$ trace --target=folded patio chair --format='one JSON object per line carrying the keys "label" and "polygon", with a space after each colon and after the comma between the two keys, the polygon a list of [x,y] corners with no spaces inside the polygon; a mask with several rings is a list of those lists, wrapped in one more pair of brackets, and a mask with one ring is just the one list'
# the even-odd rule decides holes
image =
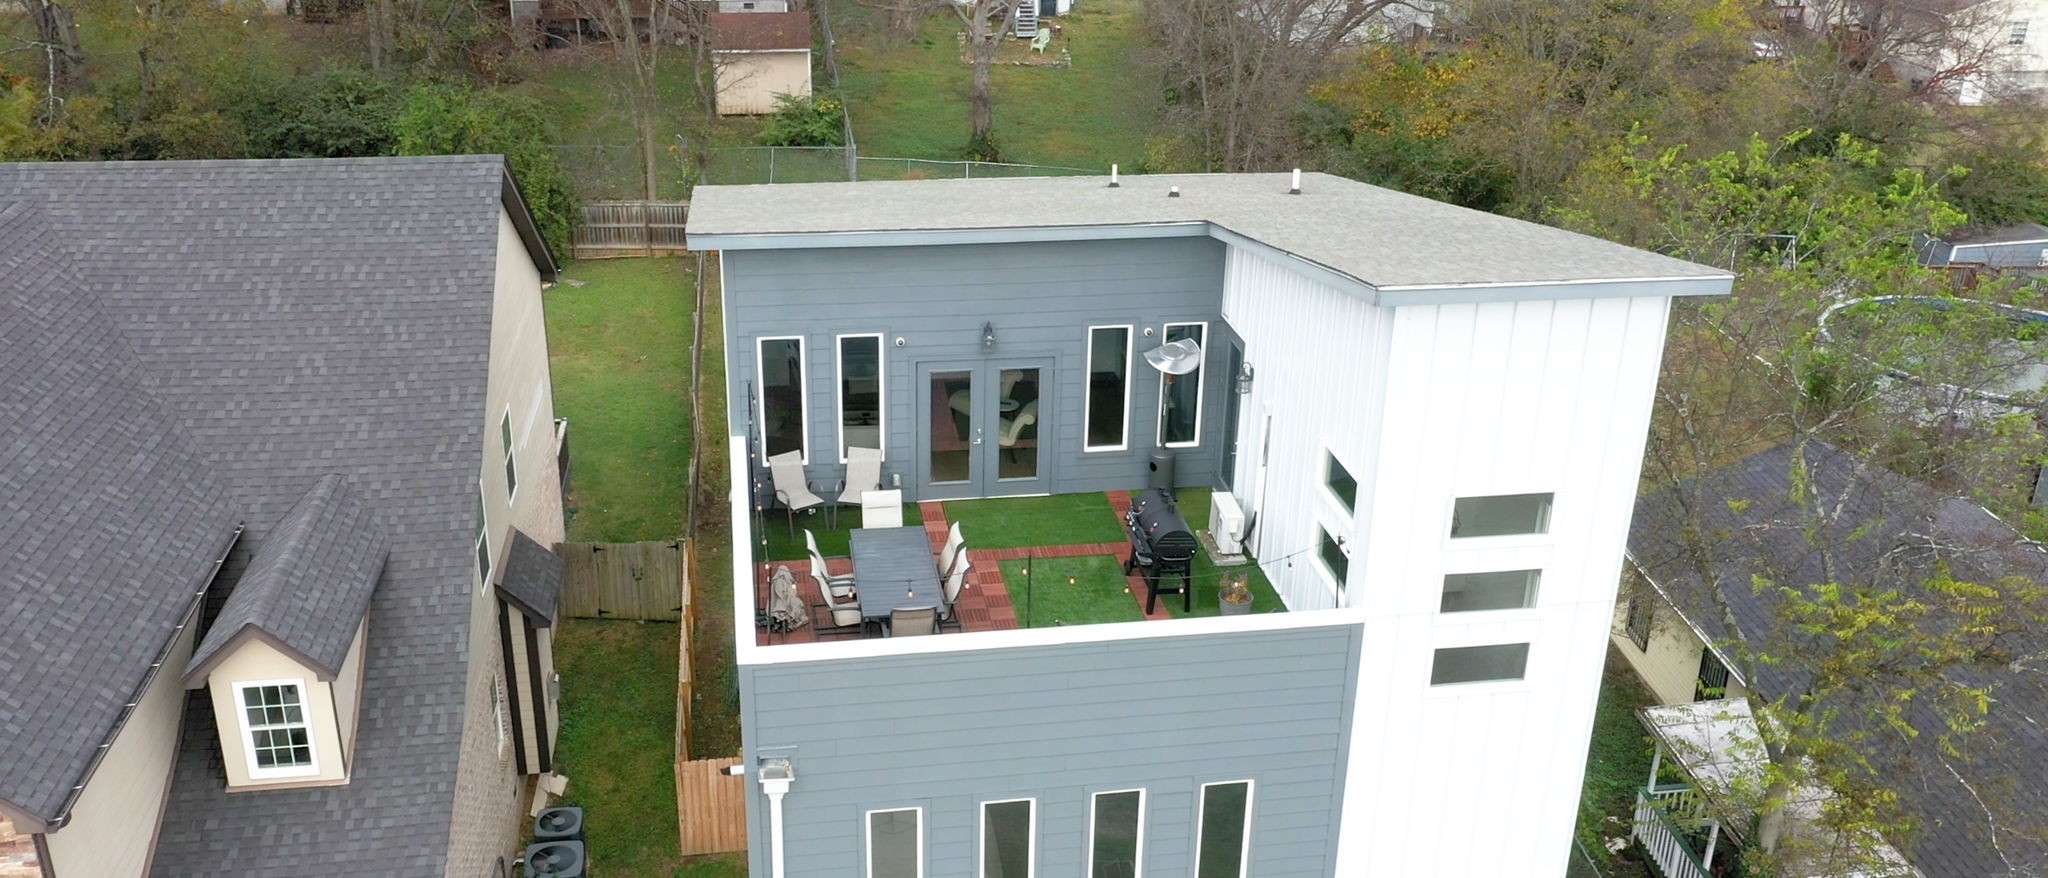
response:
{"label": "folded patio chair", "polygon": [[964,542],[959,523],[953,522],[949,534],[937,561],[937,575],[943,579],[950,571],[954,562],[963,549]]}
{"label": "folded patio chair", "polygon": [[811,566],[810,571],[812,578],[820,584],[821,591],[845,597],[855,596],[854,574],[833,575],[829,573],[827,563],[811,530],[805,528],[804,532]]}
{"label": "folded patio chair", "polygon": [[882,469],[883,455],[880,449],[857,447],[847,448],[846,476],[839,482],[836,506],[861,506],[863,493],[875,491],[882,489]]}
{"label": "folded patio chair", "polygon": [[892,611],[889,623],[889,637],[930,635],[937,633],[937,610],[933,607],[921,607],[917,608],[899,608]]}
{"label": "folded patio chair", "polygon": [[775,479],[775,502],[782,504],[782,508],[789,510],[789,532],[791,536],[796,536],[796,513],[801,512],[814,512],[825,505],[825,499],[811,492],[811,483],[804,481],[803,455],[793,451],[786,451],[768,459],[768,474]]}
{"label": "folded patio chair", "polygon": [[972,567],[966,555],[962,552],[952,570],[945,580],[943,587],[944,603],[939,620],[940,629],[950,626],[956,629],[964,630],[955,607],[958,597],[963,590],[965,577]]}
{"label": "folded patio chair", "polygon": [[817,627],[818,636],[850,634],[863,631],[864,620],[857,600],[850,594],[842,597],[826,592],[824,602],[812,605],[814,609],[824,609],[832,621],[830,627],[820,622]]}

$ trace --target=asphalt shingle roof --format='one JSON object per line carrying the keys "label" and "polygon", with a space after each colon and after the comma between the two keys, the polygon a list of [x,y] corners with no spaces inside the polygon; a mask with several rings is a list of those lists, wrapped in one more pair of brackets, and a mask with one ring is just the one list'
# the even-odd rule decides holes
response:
{"label": "asphalt shingle roof", "polygon": [[709,20],[712,31],[711,48],[721,51],[784,51],[807,50],[812,46],[810,16],[806,10],[780,13],[762,12],[710,13]]}
{"label": "asphalt shingle roof", "polygon": [[184,678],[189,685],[203,679],[215,663],[232,652],[231,646],[245,636],[258,636],[318,670],[320,679],[333,680],[338,674],[361,623],[389,550],[387,540],[367,509],[357,503],[340,474],[323,475],[266,535],[194,652]]}
{"label": "asphalt shingle roof", "polygon": [[[480,470],[496,247],[505,173],[499,157],[0,165],[0,200],[36,204],[79,277],[132,346],[176,432],[217,475],[249,529],[230,558],[217,591],[234,587],[274,527],[322,475],[344,472],[354,498],[376,516],[391,547],[373,596],[351,783],[344,786],[227,794],[210,705],[194,692],[153,869],[158,875],[275,875],[440,874],[445,865],[464,712],[473,569],[476,479]],[[47,356],[20,363],[12,342],[0,348],[8,377],[39,375]],[[152,560],[206,556],[198,548],[181,545],[147,553]],[[47,515],[48,501],[24,509]]]}
{"label": "asphalt shingle roof", "polygon": [[535,618],[542,628],[552,624],[561,591],[566,563],[563,558],[516,529],[497,586],[522,611]]}
{"label": "asphalt shingle roof", "polygon": [[56,818],[155,662],[192,611],[235,531],[236,517],[213,470],[180,435],[177,416],[152,395],[152,379],[71,260],[59,231],[28,201],[0,194],[0,462],[0,674],[0,797],[47,821]]}
{"label": "asphalt shingle roof", "polygon": [[[1823,442],[1772,447],[1690,483],[1639,498],[1629,538],[1629,558],[1708,638],[1725,643],[1730,636],[1686,553],[1685,528],[1696,519],[1701,525],[1719,591],[1745,636],[1769,644],[1801,636],[1781,629],[1774,592],[1753,588],[1753,574],[1781,585],[1801,587],[1824,582],[1905,584],[1921,580],[1943,562],[1960,581],[1987,581],[2015,575],[2048,582],[2048,555],[1981,507],[1883,469]],[[1920,834],[1896,844],[1927,876],[1984,876],[2039,873],[2048,863],[2048,846],[2002,831],[1994,842],[1986,807],[2008,825],[2040,829],[2048,820],[2048,790],[2030,781],[2048,761],[2048,680],[2023,663],[1990,671],[1954,671],[1951,678],[1968,685],[1988,685],[1994,694],[1986,728],[1962,739],[1969,758],[1955,761],[1953,775],[1927,735],[1911,751],[1876,754],[1905,805],[1922,823]],[[1832,565],[1801,531],[1810,518],[1799,513],[1792,485],[1796,454],[1819,497],[1845,499],[1836,529],[1851,538],[1836,539]],[[1800,670],[1785,664],[1764,664],[1752,686],[1775,698],[1804,684]],[[1938,728],[1938,720],[1923,708],[1909,719],[1921,728]],[[2034,636],[2024,652],[2048,650],[2048,637]],[[2024,868],[2009,874],[2006,859]],[[1697,518],[1687,515],[1687,504],[1697,505]]]}

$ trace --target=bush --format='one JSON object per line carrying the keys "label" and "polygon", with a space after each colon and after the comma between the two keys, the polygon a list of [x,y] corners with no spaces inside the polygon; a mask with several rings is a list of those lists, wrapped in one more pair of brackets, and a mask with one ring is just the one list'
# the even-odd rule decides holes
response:
{"label": "bush", "polygon": [[358,69],[339,68],[296,79],[274,92],[240,104],[237,111],[248,134],[248,154],[252,157],[279,158],[376,156],[393,154],[396,147],[396,123],[404,96],[388,82]]}
{"label": "bush", "polygon": [[539,102],[524,96],[440,83],[427,83],[408,89],[394,124],[395,149],[398,155],[499,154],[505,156],[545,242],[561,258],[569,253],[570,233],[578,218],[577,204],[568,179],[551,146],[556,138],[553,126]]}
{"label": "bush", "polygon": [[776,94],[777,109],[762,130],[761,143],[768,146],[839,146],[844,144],[842,105],[838,99],[825,94],[803,97],[786,94]]}
{"label": "bush", "polygon": [[1000,163],[1005,160],[1000,146],[992,132],[972,134],[963,151],[963,158],[970,161]]}

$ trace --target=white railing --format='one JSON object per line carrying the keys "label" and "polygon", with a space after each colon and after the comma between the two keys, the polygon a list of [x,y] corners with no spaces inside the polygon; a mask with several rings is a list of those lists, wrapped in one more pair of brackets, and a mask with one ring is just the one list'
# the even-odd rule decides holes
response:
{"label": "white railing", "polygon": [[1708,878],[1709,872],[1665,809],[1667,804],[1685,807],[1693,804],[1689,787],[1681,788],[1638,789],[1632,835],[1642,846],[1643,850],[1666,878]]}

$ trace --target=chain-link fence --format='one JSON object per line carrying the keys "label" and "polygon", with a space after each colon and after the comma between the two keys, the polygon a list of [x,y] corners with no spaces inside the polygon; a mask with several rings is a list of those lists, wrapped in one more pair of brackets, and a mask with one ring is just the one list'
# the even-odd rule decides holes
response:
{"label": "chain-link fence", "polygon": [[[553,147],[558,161],[564,170],[579,201],[585,202],[646,199],[648,195],[643,155],[638,144],[560,144]],[[657,153],[655,161],[656,199],[685,200],[688,192],[686,168],[682,152],[664,143]]]}

